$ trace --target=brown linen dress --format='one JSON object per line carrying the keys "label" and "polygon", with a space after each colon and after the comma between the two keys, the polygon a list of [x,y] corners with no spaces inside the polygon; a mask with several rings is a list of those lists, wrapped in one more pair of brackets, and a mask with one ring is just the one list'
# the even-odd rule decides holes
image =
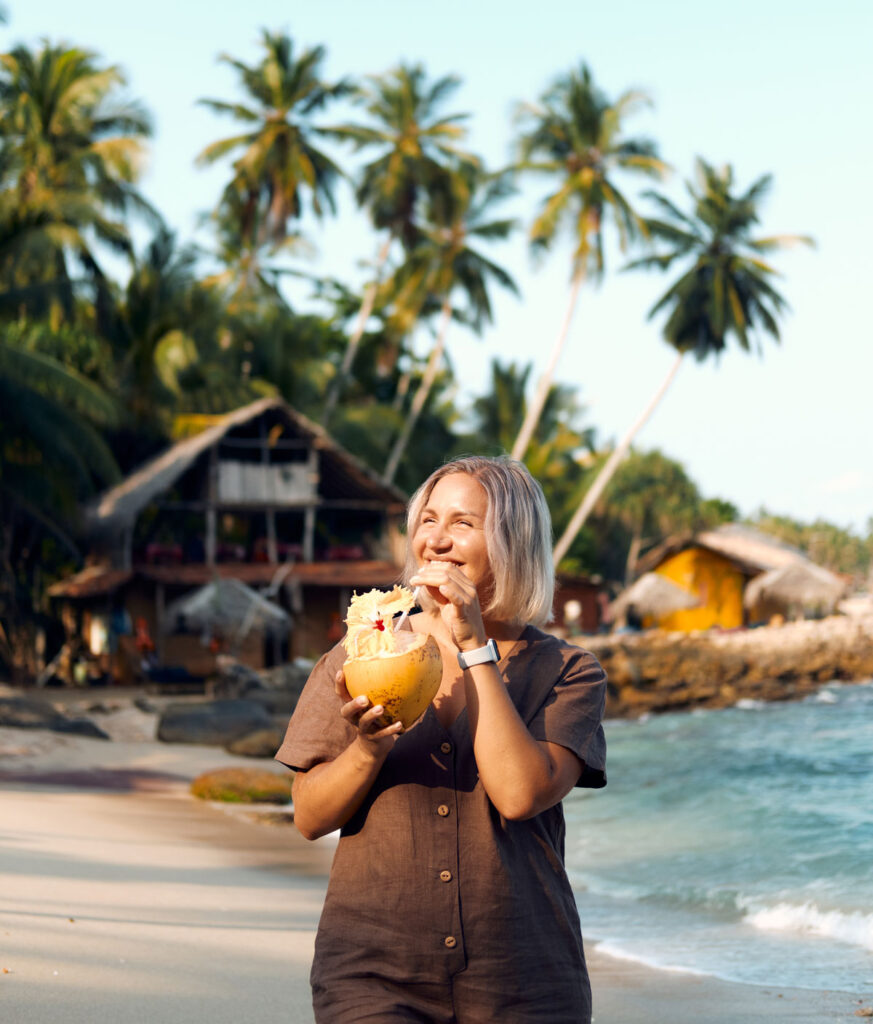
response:
{"label": "brown linen dress", "polygon": [[[409,1021],[486,1024],[497,1021],[551,1024],[590,1024],[591,1000],[576,904],[564,868],[565,823],[560,803],[527,821],[507,821],[494,809],[479,780],[466,711],[448,728],[442,727],[431,705],[416,725],[399,737],[361,807],[341,831],[317,936],[311,979],[316,1020],[321,1024],[368,1021]],[[607,680],[592,654],[528,625],[499,666],[513,702],[534,738],[566,746],[585,763],[577,786],[605,786],[605,741],[601,723]],[[355,738],[355,729],[342,718],[333,680],[346,655],[338,645],[316,664],[291,720],[276,760],[303,771],[338,756]]]}

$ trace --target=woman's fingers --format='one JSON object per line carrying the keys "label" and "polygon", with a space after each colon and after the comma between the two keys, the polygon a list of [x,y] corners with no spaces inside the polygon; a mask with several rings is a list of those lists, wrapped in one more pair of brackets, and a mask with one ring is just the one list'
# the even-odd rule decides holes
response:
{"label": "woman's fingers", "polygon": [[434,591],[446,601],[461,608],[478,604],[478,596],[474,585],[460,569],[451,563],[440,563],[434,562],[420,567],[410,581],[414,585],[423,585]]}
{"label": "woman's fingers", "polygon": [[340,669],[335,676],[335,691],[340,698],[345,703],[350,702],[352,699],[346,687],[344,672]]}
{"label": "woman's fingers", "polygon": [[341,709],[341,715],[369,739],[379,739],[385,736],[394,735],[402,731],[402,724],[398,722],[383,728],[378,728],[377,723],[384,711],[382,705],[370,706],[369,700],[363,695],[346,702]]}

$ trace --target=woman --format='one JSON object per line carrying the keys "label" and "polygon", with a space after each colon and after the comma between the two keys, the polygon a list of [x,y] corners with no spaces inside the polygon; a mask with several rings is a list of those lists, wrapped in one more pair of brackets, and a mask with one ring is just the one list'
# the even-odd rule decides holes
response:
{"label": "woman", "polygon": [[345,654],[339,645],[320,660],[305,688],[276,758],[297,771],[293,792],[296,826],[309,840],[342,829],[318,932],[311,981],[318,1024],[371,1021],[486,1024],[496,1021],[588,1024],[592,1010],[577,911],[563,865],[564,825],[561,802],[574,786],[604,786],[605,744],[601,724],[606,677],[593,656],[537,629],[550,618],[553,590],[549,513],[542,492],[522,464],[510,460],[472,457],[452,461],[434,472],[411,499],[408,514],[409,554],[405,582],[420,589],[421,612],[407,620],[413,631],[432,634],[442,650],[443,676],[437,696],[422,718],[405,733],[399,723],[379,729],[380,706],[370,707],[366,698],[349,699],[341,672]]}

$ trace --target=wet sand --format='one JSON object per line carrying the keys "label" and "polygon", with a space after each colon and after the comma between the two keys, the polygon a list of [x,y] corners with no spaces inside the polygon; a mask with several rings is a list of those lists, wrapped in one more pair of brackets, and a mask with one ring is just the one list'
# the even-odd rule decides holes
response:
{"label": "wet sand", "polygon": [[[266,824],[247,808],[226,809],[193,800],[187,793],[188,781],[202,771],[232,763],[259,764],[210,748],[161,745],[153,742],[107,742],[0,728],[0,1004],[4,1024],[92,1024],[97,1019],[132,1024],[310,1023],[308,969],[332,851],[330,838],[310,845],[288,824]],[[821,1022],[858,1020],[854,1011],[873,1002],[853,995],[739,985],[705,977],[657,971],[599,954],[595,948],[589,951],[597,1024],[743,1024],[764,1021]]]}

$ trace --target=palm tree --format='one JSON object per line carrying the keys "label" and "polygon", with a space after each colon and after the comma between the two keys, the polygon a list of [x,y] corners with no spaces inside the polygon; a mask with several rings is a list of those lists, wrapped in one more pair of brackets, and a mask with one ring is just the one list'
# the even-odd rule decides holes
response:
{"label": "palm tree", "polygon": [[655,142],[640,138],[626,138],[623,133],[623,121],[648,100],[643,93],[628,90],[613,102],[595,85],[589,68],[583,63],[579,69],[557,79],[538,103],[521,105],[518,115],[523,128],[519,143],[521,168],[550,175],[558,180],[558,189],[548,196],[531,229],[531,242],[536,249],[548,249],[565,223],[571,227],[574,239],[571,285],[567,307],[546,369],[543,373],[512,451],[513,458],[523,459],[548,392],[569,330],[580,289],[588,276],[597,282],[604,273],[604,226],[608,218],[614,223],[622,250],[644,232],[644,225],[616,183],[616,172],[630,172],[651,177],[664,174],[666,167],[658,157]]}
{"label": "palm tree", "polygon": [[271,262],[267,263],[264,258],[261,245],[252,243],[249,206],[245,196],[228,187],[218,205],[206,219],[212,224],[215,236],[215,254],[222,269],[204,279],[204,283],[217,289],[226,299],[229,313],[235,314],[253,311],[274,305],[287,306],[287,302],[278,286],[283,276],[306,276],[274,261],[276,257],[285,254],[302,256],[312,251],[302,233],[291,229],[281,241],[269,246]]}
{"label": "palm tree", "polygon": [[136,212],[155,222],[160,218],[135,188],[151,121],[140,105],[121,101],[118,95],[126,80],[116,66],[100,67],[90,52],[45,43],[37,52],[20,45],[0,58],[0,136],[4,141],[0,170],[4,245],[0,263],[5,289],[26,289],[35,284],[51,288],[69,314],[74,285],[67,259],[74,258],[100,290],[106,283],[90,238],[128,255],[132,250],[124,218]]}
{"label": "palm tree", "polygon": [[691,352],[699,362],[723,352],[731,335],[746,353],[766,334],[779,342],[779,317],[788,309],[786,301],[771,283],[777,272],[762,255],[797,244],[814,244],[808,236],[786,235],[752,238],[752,233],[759,220],[759,206],[771,188],[772,176],[761,176],[744,194],[735,194],[732,167],[717,168],[697,159],[697,184],[686,184],[693,206],[691,213],[682,212],[668,197],[654,191],[647,194],[662,216],[646,220],[649,235],[665,249],[629,263],[629,268],[668,270],[676,260],[686,263],[681,275],[648,312],[650,319],[663,311],[669,313],[662,334],[678,355],[654,396],[609,457],[556,546],[554,554],[556,565],[563,557],[636,436],[666,392],[686,354]]}
{"label": "palm tree", "polygon": [[460,80],[451,74],[429,83],[423,66],[402,64],[384,75],[370,77],[368,86],[357,93],[370,119],[369,125],[345,124],[332,129],[332,134],[353,143],[356,150],[377,149],[377,155],[363,168],[356,190],[357,203],[369,212],[373,225],[385,234],[376,260],[373,280],[367,285],[343,360],[326,398],[323,421],[327,425],[350,373],[368,320],[372,313],[379,283],[393,242],[399,239],[407,251],[415,244],[417,237],[416,220],[423,197],[444,172],[446,166],[462,160],[474,164],[474,157],[459,149],[457,144],[465,137],[467,114],[439,115],[443,103],[459,86]]}
{"label": "palm tree", "polygon": [[[491,207],[507,198],[513,192],[505,175],[488,175],[478,165],[462,164],[456,171],[445,173],[439,186],[434,189],[429,202],[429,222],[421,231],[421,237],[393,282],[397,314],[409,327],[428,304],[439,305],[440,312],[435,343],[430,353],[424,375],[408,411],[403,428],[394,445],[383,473],[385,482],[393,481],[417,421],[436,379],[443,356],[449,323],[454,316],[479,333],[486,322],[492,322],[492,311],[488,288],[492,280],[518,295],[516,283],[505,270],[472,247],[472,240],[491,241],[505,239],[514,228],[514,219],[491,219]],[[456,310],[453,299],[458,292],[466,298],[466,308]]]}
{"label": "palm tree", "polygon": [[232,153],[239,152],[233,164],[233,174],[220,203],[234,210],[243,240],[253,256],[251,273],[256,273],[256,253],[265,246],[280,247],[290,235],[290,225],[302,216],[306,191],[313,211],[319,218],[326,208],[335,213],[334,187],[343,173],[330,157],[315,145],[315,138],[326,133],[311,120],[332,101],[351,92],[351,85],[344,80],[330,85],[320,78],[325,49],[320,46],[304,50],[297,57],[293,42],[287,35],[262,31],[263,58],[251,66],[224,53],[219,59],[236,70],[249,99],[243,103],[203,98],[200,103],[219,113],[227,114],[246,125],[246,130],[208,145],[198,156],[198,163],[211,164]]}
{"label": "palm tree", "polygon": [[24,323],[7,324],[0,340],[0,520],[0,659],[15,673],[33,650],[28,624],[32,624],[41,594],[38,583],[52,560],[46,558],[42,539],[47,538],[66,562],[80,558],[73,536],[77,504],[99,486],[117,481],[117,466],[100,432],[117,420],[117,405],[104,389],[42,349],[67,352],[75,340],[62,334],[54,338],[49,330]]}
{"label": "palm tree", "polygon": [[[495,455],[508,451],[524,417],[526,409],[526,391],[533,364],[521,366],[513,362],[503,365],[496,358],[491,365],[491,383],[488,391],[474,399],[471,409],[473,431],[461,439],[464,448],[489,451]],[[539,452],[551,447],[560,436],[573,437],[571,451],[582,449],[593,450],[594,428],[580,426],[580,421],[585,409],[578,400],[575,387],[552,384],[531,445],[531,461],[540,462]]]}
{"label": "palm tree", "polygon": [[[581,451],[593,451],[594,429],[583,424],[585,408],[580,402],[575,388],[568,385],[552,385],[526,456],[526,465],[542,486],[555,523],[559,524],[567,520],[578,503],[580,483],[577,463]],[[524,417],[526,409],[526,391],[532,365],[503,364],[493,359],[491,366],[491,381],[489,390],[474,399],[470,412],[472,431],[458,438],[457,451],[497,455],[508,451]]]}

